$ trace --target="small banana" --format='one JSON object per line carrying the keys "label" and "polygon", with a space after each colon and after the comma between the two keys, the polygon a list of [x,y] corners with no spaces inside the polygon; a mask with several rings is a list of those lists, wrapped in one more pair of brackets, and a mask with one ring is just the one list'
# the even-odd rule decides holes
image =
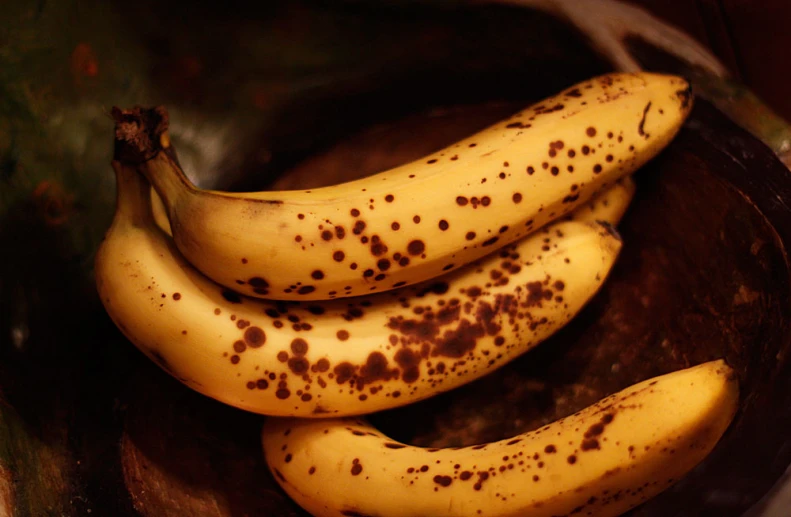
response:
{"label": "small banana", "polygon": [[479,258],[563,216],[618,179],[634,171],[662,150],[676,134],[691,109],[692,96],[688,82],[677,76],[639,73],[604,75],[576,85],[478,133],[419,160],[358,180],[310,190],[237,193],[203,190],[192,184],[179,166],[167,132],[167,115],[163,109],[115,111],[117,156],[139,163],[138,168],[150,181],[165,202],[177,249],[198,269],[218,283],[250,296],[284,300],[310,300],[340,298],[384,291],[430,279]]}
{"label": "small banana", "polygon": [[706,457],[728,428],[738,404],[738,383],[732,370],[721,359],[641,382],[568,417],[531,432],[496,442],[452,449],[428,449],[411,446],[392,440],[363,420],[351,418],[319,420],[267,418],[262,433],[263,448],[269,468],[288,495],[316,517],[366,516],[388,517],[457,516],[503,517],[508,516],[539,517],[582,515],[600,517],[620,515],[671,486]]}
{"label": "small banana", "polygon": [[254,412],[283,416],[326,417],[366,413],[407,404],[462,385],[497,368],[530,349],[568,322],[599,289],[613,266],[622,244],[610,225],[560,221],[479,261],[428,282],[366,297],[315,302],[285,302],[246,298],[209,280],[187,262],[153,220],[149,183],[133,168],[114,161],[118,182],[117,214],[96,256],[95,275],[100,298],[117,327],[155,362],[191,388],[228,404]]}

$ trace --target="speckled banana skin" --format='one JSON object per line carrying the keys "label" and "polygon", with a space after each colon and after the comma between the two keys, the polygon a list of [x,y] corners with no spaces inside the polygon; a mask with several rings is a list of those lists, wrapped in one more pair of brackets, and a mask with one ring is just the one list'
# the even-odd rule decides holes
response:
{"label": "speckled banana skin", "polygon": [[314,516],[439,517],[449,516],[526,517],[617,516],[669,487],[706,457],[730,424],[738,404],[738,384],[732,370],[721,361],[714,361],[642,382],[606,398],[577,413],[539,429],[501,441],[469,447],[446,449],[426,449],[395,442],[363,420],[350,418],[319,420],[269,418],[264,425],[262,439],[266,460],[277,481],[295,501]]}
{"label": "speckled banana skin", "polygon": [[186,177],[174,157],[166,131],[160,140],[163,149],[139,166],[165,201],[177,248],[195,267],[217,282],[250,296],[286,300],[332,299],[384,291],[430,279],[479,258],[563,216],[623,176],[632,173],[664,148],[678,131],[691,109],[692,97],[688,82],[677,76],[637,73],[604,75],[576,85],[470,137],[414,162],[359,180],[311,190],[232,193],[197,189]]}
{"label": "speckled banana skin", "polygon": [[157,227],[152,216],[148,182],[134,170],[115,161],[119,190],[117,214],[96,257],[95,275],[100,298],[119,329],[150,358],[187,385],[222,402],[254,412],[284,416],[324,417],[361,414],[407,404],[462,385],[503,365],[533,347],[567,323],[599,289],[611,269],[621,247],[620,239],[608,225],[560,221],[479,261],[430,282],[360,298],[315,302],[277,302],[243,297],[208,280],[179,255],[168,236]]}
{"label": "speckled banana skin", "polygon": [[[631,176],[626,176],[592,197],[585,203],[581,205],[564,217],[564,220],[571,220],[592,223],[598,221],[603,221],[615,224],[622,219],[634,196],[636,189],[636,184]],[[164,204],[154,189],[151,189],[151,199],[153,215],[157,225],[172,238],[172,233]]]}

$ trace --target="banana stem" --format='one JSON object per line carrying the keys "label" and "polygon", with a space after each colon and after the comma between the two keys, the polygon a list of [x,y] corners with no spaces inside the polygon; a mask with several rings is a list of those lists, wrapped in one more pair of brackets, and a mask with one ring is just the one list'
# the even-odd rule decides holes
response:
{"label": "banana stem", "polygon": [[137,171],[135,167],[114,159],[112,166],[115,172],[117,185],[117,202],[115,222],[125,222],[134,226],[144,227],[153,224],[150,190],[150,183]]}
{"label": "banana stem", "polygon": [[115,120],[115,160],[132,167],[145,176],[161,197],[169,214],[173,214],[173,208],[179,198],[196,188],[187,178],[179,164],[174,149],[171,145],[168,131],[169,121],[167,110],[162,106],[149,109],[137,107],[124,111],[114,106],[112,113]]}

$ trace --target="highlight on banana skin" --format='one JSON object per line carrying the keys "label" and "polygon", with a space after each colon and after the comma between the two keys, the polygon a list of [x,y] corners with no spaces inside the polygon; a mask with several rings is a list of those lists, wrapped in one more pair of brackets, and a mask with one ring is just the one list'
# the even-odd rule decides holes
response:
{"label": "highlight on banana skin", "polygon": [[318,189],[235,193],[201,189],[191,183],[177,160],[165,108],[114,109],[117,212],[96,257],[96,286],[107,313],[129,341],[165,371],[192,389],[238,409],[267,415],[262,432],[262,453],[275,480],[297,504],[314,516],[617,516],[666,490],[707,457],[727,430],[738,406],[738,382],[732,369],[720,359],[646,380],[542,428],[500,441],[453,449],[426,449],[395,441],[371,425],[365,415],[418,402],[469,383],[530,352],[568,324],[604,286],[625,245],[616,228],[632,203],[637,187],[633,176],[672,141],[691,111],[693,98],[689,85],[682,77],[648,73],[614,73],[582,81],[436,153],[365,178]]}

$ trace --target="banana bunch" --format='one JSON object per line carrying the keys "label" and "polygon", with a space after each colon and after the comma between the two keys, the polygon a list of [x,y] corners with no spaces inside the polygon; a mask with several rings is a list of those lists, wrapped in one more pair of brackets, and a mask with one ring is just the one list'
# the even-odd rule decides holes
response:
{"label": "banana bunch", "polygon": [[[305,191],[238,193],[203,190],[192,184],[180,167],[168,133],[167,113],[162,109],[112,110],[116,123],[117,210],[94,263],[100,301],[119,329],[150,359],[192,389],[227,404],[268,416],[262,436],[266,459],[276,479],[297,502],[315,515],[381,516],[472,515],[616,515],[664,489],[700,461],[715,444],[733,416],[737,395],[735,380],[726,364],[715,362],[645,382],[545,428],[501,442],[456,450],[425,450],[392,441],[358,418],[366,414],[413,403],[478,379],[537,346],[569,322],[599,290],[616,262],[622,243],[615,229],[636,191],[631,175],[672,141],[692,107],[689,83],[676,76],[641,73],[605,75],[580,83],[470,137],[422,159],[357,181]],[[391,493],[393,504],[376,498],[380,487]]]}

